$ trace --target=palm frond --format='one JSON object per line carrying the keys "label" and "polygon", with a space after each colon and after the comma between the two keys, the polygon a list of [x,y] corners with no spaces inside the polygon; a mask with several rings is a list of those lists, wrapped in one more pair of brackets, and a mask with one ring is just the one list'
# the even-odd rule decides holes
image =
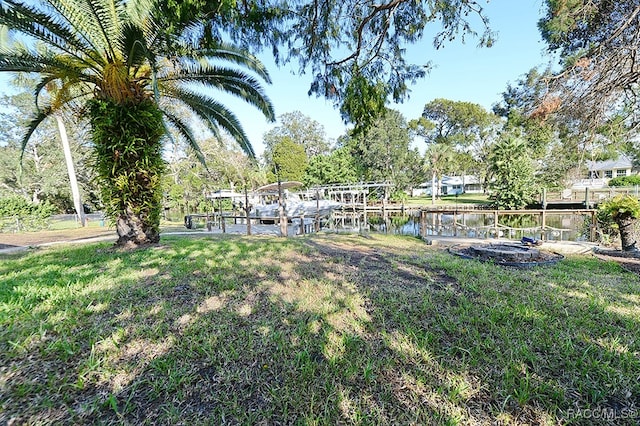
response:
{"label": "palm frond", "polygon": [[[84,63],[88,66],[95,65],[87,59],[89,58],[93,61],[100,59],[91,54],[91,50],[76,36],[76,33],[63,23],[59,17],[57,19],[32,7],[8,0],[4,0],[0,5],[0,25],[6,25],[12,31],[16,31],[27,35],[50,46],[54,47]],[[7,50],[6,47],[2,50]]]}
{"label": "palm frond", "polygon": [[162,111],[165,117],[178,132],[188,143],[193,150],[196,156],[202,165],[207,168],[206,162],[204,156],[195,136],[188,125],[181,120],[180,118],[166,111]]}
{"label": "palm frond", "polygon": [[56,76],[59,78],[63,76],[69,78],[73,78],[79,81],[96,82],[96,76],[91,74],[84,74],[83,69],[67,61],[66,58],[59,56],[45,56],[34,53],[30,54],[14,55],[0,53],[0,72],[4,71],[13,72],[33,72]]}
{"label": "palm frond", "polygon": [[130,23],[126,23],[123,27],[120,35],[118,41],[119,46],[125,62],[129,68],[134,67],[138,67],[144,63],[150,55],[146,45],[144,32],[141,28]]}
{"label": "palm frond", "polygon": [[187,53],[189,56],[203,63],[213,63],[221,60],[245,67],[255,73],[266,82],[271,84],[272,82],[268,71],[262,62],[255,56],[245,50],[233,45],[229,43],[219,42],[217,47],[205,49],[195,49]]}
{"label": "palm frond", "polygon": [[40,109],[38,104],[39,102],[40,96],[43,90],[50,84],[58,78],[57,76],[51,75],[45,75],[38,83],[35,88],[34,93],[36,106],[39,110]]}
{"label": "palm frond", "polygon": [[20,165],[22,162],[26,147],[29,140],[40,124],[55,112],[52,108],[45,108],[38,111],[36,115],[28,123],[26,132],[21,142],[21,146]]}
{"label": "palm frond", "polygon": [[114,44],[118,38],[121,29],[120,26],[121,21],[120,16],[123,7],[121,1],[113,0],[84,0],[83,5],[88,15],[84,18],[91,21],[94,26],[98,28],[101,35],[101,43],[111,60],[120,59],[118,50],[116,50]]}
{"label": "palm frond", "polygon": [[158,4],[158,0],[130,0],[126,2],[126,13],[129,18],[131,23],[144,28],[148,22],[153,22],[153,11],[156,10]]}
{"label": "palm frond", "polygon": [[104,65],[104,58],[96,52],[104,51],[104,48],[101,37],[96,35],[96,26],[91,19],[87,19],[88,15],[86,8],[81,1],[76,1],[70,2],[67,0],[47,0],[48,5],[55,11],[78,36],[86,47],[83,53],[91,58],[98,64]]}
{"label": "palm frond", "polygon": [[271,121],[275,120],[275,114],[273,106],[264,93],[258,80],[247,74],[237,70],[221,67],[215,67],[207,64],[189,63],[180,69],[165,76],[159,77],[159,82],[167,82],[172,81],[180,83],[191,83],[196,82],[205,85],[205,89],[215,88],[224,92],[231,94],[256,107]]}
{"label": "palm frond", "polygon": [[200,93],[195,93],[189,90],[179,87],[175,87],[167,90],[166,96],[172,98],[185,104],[198,116],[203,120],[212,131],[216,132],[217,127],[224,129],[230,136],[234,138],[244,152],[250,157],[255,159],[255,153],[252,146],[245,133],[238,119],[234,114],[221,104],[215,101],[209,97]]}

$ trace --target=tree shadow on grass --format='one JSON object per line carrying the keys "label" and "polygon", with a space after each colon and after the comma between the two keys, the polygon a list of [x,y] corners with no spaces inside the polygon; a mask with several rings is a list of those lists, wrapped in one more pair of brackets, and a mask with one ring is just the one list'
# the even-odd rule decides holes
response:
{"label": "tree shadow on grass", "polygon": [[96,246],[52,251],[22,258],[10,266],[18,272],[0,268],[0,294],[3,298],[2,370],[0,419],[22,422],[102,423],[331,424],[489,424],[498,421],[515,424],[569,421],[584,423],[585,417],[571,418],[576,409],[610,408],[620,415],[638,399],[638,320],[627,312],[637,306],[639,284],[628,276],[596,264],[588,279],[579,279],[585,261],[567,262],[558,268],[535,271],[516,271],[454,258],[407,239],[365,239],[332,236],[287,240],[267,238],[163,239],[163,246],[127,254],[96,250]]}

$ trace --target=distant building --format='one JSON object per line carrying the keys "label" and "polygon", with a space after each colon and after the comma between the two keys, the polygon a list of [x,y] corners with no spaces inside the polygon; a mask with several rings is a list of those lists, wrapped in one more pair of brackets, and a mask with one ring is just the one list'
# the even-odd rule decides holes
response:
{"label": "distant building", "polygon": [[633,164],[632,160],[625,155],[621,155],[616,159],[601,161],[587,161],[588,179],[610,179],[617,177],[629,176],[632,174]]}
{"label": "distant building", "polygon": [[602,188],[607,186],[610,179],[617,177],[629,176],[633,174],[633,163],[631,159],[622,153],[618,158],[601,161],[587,161],[586,166],[588,171],[586,178],[577,181],[573,183],[572,189],[597,188]]}
{"label": "distant building", "polygon": [[[482,184],[476,176],[470,175],[466,175],[462,176],[443,176],[441,181],[436,181],[437,196],[446,195],[453,195],[465,193],[483,193],[483,189]],[[411,192],[411,196],[431,196],[432,186],[431,181],[427,181],[413,188]]]}

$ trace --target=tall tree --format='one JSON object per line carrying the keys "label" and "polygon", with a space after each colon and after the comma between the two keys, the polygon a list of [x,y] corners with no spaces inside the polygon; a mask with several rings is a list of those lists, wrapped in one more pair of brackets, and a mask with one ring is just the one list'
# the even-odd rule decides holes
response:
{"label": "tall tree", "polygon": [[424,135],[427,143],[443,143],[456,148],[463,149],[475,143],[481,143],[494,131],[498,121],[495,115],[487,111],[480,105],[469,102],[455,101],[439,98],[426,104],[423,111],[422,117],[433,124]]}
{"label": "tall tree", "polygon": [[496,208],[507,209],[521,209],[534,200],[534,196],[538,191],[534,176],[535,171],[532,159],[529,153],[529,148],[524,140],[505,133],[494,146],[491,153],[490,162],[494,178],[492,182],[492,194],[490,198]]}
{"label": "tall tree", "polygon": [[[205,48],[193,44],[189,32],[193,27],[193,19],[182,22],[174,28],[176,36],[168,36],[162,24],[160,4],[152,0],[79,0],[71,3],[50,0],[39,2],[3,1],[0,5],[0,23],[11,30],[0,49],[0,71],[37,73],[41,76],[36,98],[47,84],[57,80],[62,87],[32,120],[22,144],[25,144],[36,128],[64,105],[81,105],[90,119],[97,169],[107,214],[115,222],[120,246],[137,246],[158,241],[161,204],[161,179],[165,166],[161,154],[162,140],[170,126],[197,148],[197,143],[190,123],[175,114],[176,105],[189,109],[216,135],[224,128],[250,156],[253,149],[236,117],[212,97],[216,88],[237,96],[255,106],[271,120],[274,116],[272,106],[263,94],[258,78],[269,82],[268,74],[260,62],[245,51],[219,42]],[[251,71],[257,78],[245,72],[241,68]],[[24,36],[30,41],[21,43]]]}
{"label": "tall tree", "polygon": [[328,153],[330,146],[327,139],[324,127],[318,122],[305,115],[299,111],[286,113],[279,116],[280,125],[267,132],[263,138],[265,146],[265,158],[269,159],[273,150],[273,146],[277,143],[284,137],[288,137],[294,142],[303,146],[308,159],[310,159],[317,155]]}
{"label": "tall tree", "polygon": [[310,160],[304,179],[304,183],[308,186],[315,185],[349,183],[356,183],[359,179],[357,159],[353,155],[348,146],[343,146],[336,149],[329,154],[325,155],[317,155]]}
{"label": "tall tree", "polygon": [[[29,143],[22,152],[22,162],[20,161],[21,153],[20,142],[23,136],[23,131],[35,110],[32,94],[24,92],[17,93],[0,98],[0,142],[0,192],[18,194],[35,202],[48,201],[56,206],[61,213],[74,206],[69,193],[69,185],[65,183],[65,160],[60,149],[59,133],[53,122],[42,126],[34,133]],[[73,153],[80,162],[85,160],[85,148],[79,144],[84,134],[81,128],[72,125],[68,141],[69,154]],[[83,174],[80,178],[80,183],[89,195],[92,191],[88,177]]]}
{"label": "tall tree", "polygon": [[371,127],[364,133],[354,133],[348,143],[354,156],[359,164],[359,169],[361,176],[361,180],[370,181],[385,181],[391,183],[395,192],[405,190],[420,179],[422,165],[418,150],[410,148],[411,139],[408,123],[401,113],[395,110],[388,110],[383,116],[377,119]]}
{"label": "tall tree", "polygon": [[272,156],[272,162],[266,177],[271,181],[303,181],[308,162],[307,156],[302,145],[293,141],[290,137],[285,136],[280,138],[273,147]]}
{"label": "tall tree", "polygon": [[480,105],[468,102],[456,101],[440,98],[427,103],[420,118],[411,122],[412,127],[418,136],[423,137],[426,143],[430,145],[426,157],[427,165],[432,174],[432,203],[434,203],[437,192],[436,179],[449,170],[463,173],[473,173],[486,182],[488,174],[487,158],[490,148],[495,141],[500,125],[500,118]]}
{"label": "tall tree", "polygon": [[640,50],[640,4],[635,0],[620,0],[566,1],[546,0],[546,14],[539,22],[540,30],[551,51],[560,53],[563,69],[548,79],[548,89],[538,104],[537,114],[543,117],[556,112],[569,119],[577,120],[583,127],[583,132],[591,132],[609,123],[612,117],[623,115],[631,130],[639,123],[637,85],[640,81],[636,58]]}
{"label": "tall tree", "polygon": [[445,143],[434,143],[429,144],[425,152],[425,169],[431,173],[431,192],[432,204],[435,204],[438,191],[437,183],[451,166],[455,153],[452,147]]}

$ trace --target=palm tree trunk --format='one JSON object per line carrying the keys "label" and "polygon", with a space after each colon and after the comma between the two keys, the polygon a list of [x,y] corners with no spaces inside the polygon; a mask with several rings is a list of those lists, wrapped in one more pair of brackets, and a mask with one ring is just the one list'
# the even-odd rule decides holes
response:
{"label": "palm tree trunk", "polygon": [[637,220],[630,216],[628,217],[623,217],[616,219],[620,234],[622,250],[627,252],[634,251],[638,251],[637,242],[637,233],[635,227]]}
{"label": "palm tree trunk", "polygon": [[102,196],[107,216],[115,223],[118,236],[117,246],[131,248],[159,242],[160,236],[160,219],[162,207],[162,176],[165,169],[160,140],[164,133],[161,111],[150,101],[133,104],[121,105],[111,101],[96,99],[90,103],[92,135],[96,152],[96,171],[101,182]]}
{"label": "palm tree trunk", "polygon": [[68,173],[75,210],[82,227],[86,226],[86,221],[85,217],[76,175],[72,156],[65,126],[61,116],[57,114],[55,116],[57,123],[58,129],[62,144]]}
{"label": "palm tree trunk", "polygon": [[432,204],[435,204],[436,200],[436,174],[434,170],[432,173],[431,192],[432,200]]}

